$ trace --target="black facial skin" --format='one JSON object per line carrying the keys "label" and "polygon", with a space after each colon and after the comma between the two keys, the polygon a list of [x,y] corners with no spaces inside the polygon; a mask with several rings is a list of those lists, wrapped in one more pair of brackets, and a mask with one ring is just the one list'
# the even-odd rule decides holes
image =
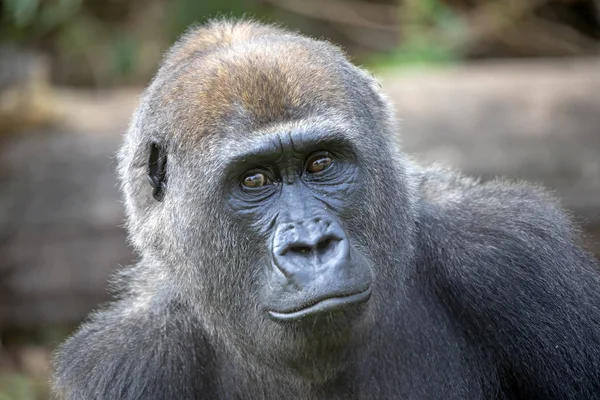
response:
{"label": "black facial skin", "polygon": [[[230,180],[233,184],[229,202],[232,212],[244,219],[254,228],[266,227],[268,241],[264,244],[271,254],[265,268],[265,282],[261,298],[262,306],[273,320],[289,322],[318,314],[355,307],[369,300],[371,293],[372,273],[369,264],[354,246],[339,217],[339,213],[347,211],[347,203],[359,183],[359,170],[352,147],[344,141],[335,140],[325,141],[321,133],[310,132],[306,133],[294,132],[287,134],[263,137],[255,148],[248,149],[248,156],[242,156],[243,162],[235,162],[231,167]],[[239,177],[239,171],[247,170]]]}

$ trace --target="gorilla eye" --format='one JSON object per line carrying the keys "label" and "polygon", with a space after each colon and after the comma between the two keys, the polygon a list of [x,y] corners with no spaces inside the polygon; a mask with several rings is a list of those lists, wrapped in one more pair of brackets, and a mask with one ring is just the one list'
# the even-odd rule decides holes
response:
{"label": "gorilla eye", "polygon": [[265,174],[258,172],[254,172],[246,175],[242,180],[242,185],[247,188],[256,188],[261,187],[267,185],[269,181]]}
{"label": "gorilla eye", "polygon": [[311,173],[317,173],[323,171],[329,167],[334,161],[326,154],[319,154],[313,156],[309,158],[307,165],[307,171]]}

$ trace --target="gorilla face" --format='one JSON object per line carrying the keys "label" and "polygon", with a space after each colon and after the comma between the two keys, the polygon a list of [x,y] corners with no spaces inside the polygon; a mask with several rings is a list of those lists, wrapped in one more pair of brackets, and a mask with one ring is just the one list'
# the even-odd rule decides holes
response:
{"label": "gorilla face", "polygon": [[342,136],[310,130],[279,133],[264,136],[233,157],[228,173],[229,189],[228,204],[233,215],[240,218],[247,229],[265,232],[262,245],[266,250],[259,301],[261,309],[273,320],[279,322],[294,322],[322,315],[334,316],[337,312],[347,314],[358,310],[363,303],[369,300],[371,294],[372,272],[365,258],[354,246],[341,218],[348,210],[360,174],[353,148]]}
{"label": "gorilla face", "polygon": [[[396,276],[412,258],[415,231],[410,179],[400,167],[392,144],[394,128],[384,116],[385,100],[381,98],[374,81],[334,53],[312,52],[310,57],[286,57],[284,66],[275,49],[254,46],[242,55],[214,54],[219,63],[209,63],[210,57],[177,72],[177,85],[169,85],[158,79],[147,93],[149,103],[156,102],[160,113],[140,111],[137,121],[139,131],[153,136],[157,145],[148,149],[143,136],[129,136],[131,149],[143,147],[146,159],[131,158],[131,171],[126,171],[125,191],[131,212],[129,225],[137,246],[174,272],[166,277],[175,287],[186,288],[178,297],[195,308],[205,330],[245,356],[250,353],[270,365],[295,366],[300,370],[317,360],[328,372],[360,344],[382,316],[387,299],[397,295]],[[333,60],[339,60],[342,67],[322,75]],[[138,170],[140,162],[146,162],[148,177],[141,179]],[[310,42],[298,42],[300,53]],[[327,375],[325,371],[305,368],[313,373]],[[288,41],[281,51],[290,51]]]}
{"label": "gorilla face", "polygon": [[[369,198],[364,182],[370,174],[361,168],[359,150],[344,129],[304,121],[277,125],[252,135],[240,135],[235,139],[214,136],[212,144],[202,147],[212,149],[213,154],[201,153],[199,147],[190,151],[170,151],[167,161],[151,152],[149,181],[161,203],[168,208],[168,224],[175,235],[164,256],[187,260],[185,265],[175,265],[180,287],[192,287],[190,295],[209,329],[232,345],[276,365],[295,366],[299,371],[318,358],[329,358],[321,363],[325,369],[317,371],[324,378],[342,364],[347,352],[369,331],[374,313],[370,304],[375,288],[376,247],[366,253],[369,231],[364,222],[372,217],[370,210],[360,205],[377,202]],[[166,174],[157,167],[169,165]]]}

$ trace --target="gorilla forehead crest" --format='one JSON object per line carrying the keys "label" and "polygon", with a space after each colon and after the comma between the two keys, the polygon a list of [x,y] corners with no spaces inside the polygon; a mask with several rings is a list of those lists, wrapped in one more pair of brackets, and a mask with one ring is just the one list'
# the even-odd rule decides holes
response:
{"label": "gorilla forehead crest", "polygon": [[[315,41],[272,27],[267,27],[244,22],[220,22],[217,30],[200,29],[186,36],[171,53],[159,74],[168,76],[173,84],[166,84],[159,89],[161,102],[172,105],[171,113],[186,126],[202,127],[202,132],[193,132],[202,136],[212,131],[219,131],[238,126],[253,129],[268,124],[298,119],[312,113],[321,111],[333,104],[339,105],[338,113],[348,106],[347,81],[339,60],[347,61],[339,49],[325,42]],[[225,120],[229,121],[227,127],[218,125]]]}

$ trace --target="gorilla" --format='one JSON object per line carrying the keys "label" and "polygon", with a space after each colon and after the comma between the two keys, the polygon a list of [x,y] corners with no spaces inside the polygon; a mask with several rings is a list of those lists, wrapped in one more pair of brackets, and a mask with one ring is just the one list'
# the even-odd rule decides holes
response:
{"label": "gorilla", "polygon": [[167,54],[159,70],[142,97],[119,154],[119,168],[131,242],[140,255],[139,263],[119,273],[114,301],[98,311],[58,349],[55,358],[54,392],[59,398],[84,400],[293,399],[460,399],[600,399],[600,272],[596,260],[580,246],[579,234],[555,200],[539,188],[497,180],[481,182],[441,168],[421,166],[401,153],[393,109],[372,76],[349,62],[341,50],[330,43],[252,21],[217,20],[189,30]]}

